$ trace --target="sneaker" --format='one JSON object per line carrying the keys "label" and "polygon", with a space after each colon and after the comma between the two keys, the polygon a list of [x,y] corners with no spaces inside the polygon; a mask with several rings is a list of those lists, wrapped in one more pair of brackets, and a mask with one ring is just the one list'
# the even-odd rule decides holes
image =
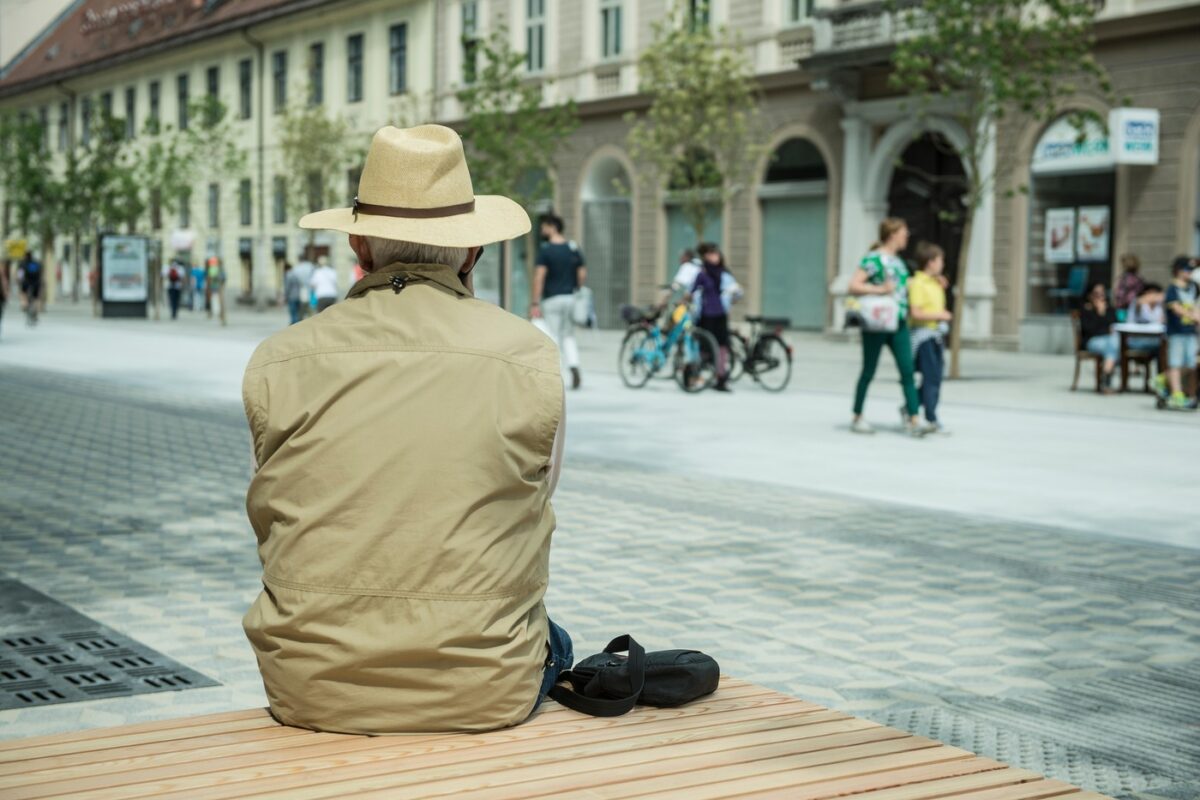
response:
{"label": "sneaker", "polygon": [[919,427],[923,431],[923,435],[949,435],[947,430],[940,423],[934,422],[927,422]]}
{"label": "sneaker", "polygon": [[868,435],[876,433],[873,427],[863,419],[852,420],[850,428],[852,432],[859,434],[866,434]]}
{"label": "sneaker", "polygon": [[926,426],[919,424],[913,424],[910,422],[906,421],[904,427],[906,434],[914,438],[923,438],[927,432]]}
{"label": "sneaker", "polygon": [[1157,374],[1152,381],[1152,386],[1156,394],[1160,397],[1165,399],[1169,396],[1167,380],[1166,376],[1163,374]]}
{"label": "sneaker", "polygon": [[1181,392],[1176,392],[1171,395],[1166,406],[1172,410],[1194,410],[1196,406],[1195,402],[1190,399]]}
{"label": "sneaker", "polygon": [[572,383],[572,390],[578,390],[581,386],[582,381],[580,371],[578,367],[572,367],[570,368]]}

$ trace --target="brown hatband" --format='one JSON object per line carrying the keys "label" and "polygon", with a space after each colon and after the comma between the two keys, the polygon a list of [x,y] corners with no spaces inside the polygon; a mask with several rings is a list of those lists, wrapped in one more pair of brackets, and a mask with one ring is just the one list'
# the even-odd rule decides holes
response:
{"label": "brown hatband", "polygon": [[419,208],[401,207],[364,203],[355,197],[352,211],[356,220],[359,213],[370,215],[421,219],[436,218],[454,216],[473,212],[475,207],[474,199],[466,203],[448,206],[429,208]]}

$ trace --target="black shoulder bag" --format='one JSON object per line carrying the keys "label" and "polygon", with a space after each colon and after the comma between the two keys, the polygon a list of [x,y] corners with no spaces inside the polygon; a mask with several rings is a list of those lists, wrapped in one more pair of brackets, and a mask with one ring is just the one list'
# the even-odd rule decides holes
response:
{"label": "black shoulder bag", "polygon": [[[719,665],[709,656],[696,650],[669,650],[648,653],[628,634],[612,640],[602,653],[587,657],[560,676],[560,680],[568,681],[572,688],[558,685],[550,689],[549,696],[567,708],[594,716],[611,717],[625,714],[638,704],[662,707],[678,706],[716,691],[720,676]],[[618,654],[627,651],[628,657]]]}

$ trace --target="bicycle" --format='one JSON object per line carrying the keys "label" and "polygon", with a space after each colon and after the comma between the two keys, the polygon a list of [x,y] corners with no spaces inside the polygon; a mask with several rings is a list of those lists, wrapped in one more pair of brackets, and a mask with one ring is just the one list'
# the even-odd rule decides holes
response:
{"label": "bicycle", "polygon": [[681,304],[672,315],[672,326],[665,334],[657,324],[658,310],[647,311],[631,306],[621,307],[622,318],[630,325],[620,347],[618,370],[625,385],[631,388],[641,388],[670,362],[673,376],[682,390],[692,393],[711,387],[716,381],[718,344],[710,332],[694,327],[690,310]]}
{"label": "bicycle", "polygon": [[[771,392],[781,392],[788,384],[791,378],[793,351],[781,336],[782,331],[790,325],[790,320],[782,318],[768,318],[760,316],[747,316],[746,321],[752,326],[749,338],[737,331],[731,331],[730,342],[730,371],[728,380],[733,383],[746,373],[764,389]],[[770,328],[770,332],[763,333],[763,328]]]}

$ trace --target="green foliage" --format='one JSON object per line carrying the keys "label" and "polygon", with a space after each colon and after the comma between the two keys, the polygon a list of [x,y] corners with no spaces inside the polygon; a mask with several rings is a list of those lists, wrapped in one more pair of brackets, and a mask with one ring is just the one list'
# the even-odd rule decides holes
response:
{"label": "green foliage", "polygon": [[0,116],[0,185],[10,209],[16,228],[26,237],[35,232],[44,237],[51,228],[61,192],[61,185],[46,167],[50,157],[44,142],[44,132],[40,123],[32,118],[11,113]]}
{"label": "green foliage", "polygon": [[229,119],[227,107],[216,97],[206,95],[189,103],[189,118],[200,120],[200,125],[190,125],[186,131],[178,132],[183,138],[182,148],[186,154],[184,166],[190,184],[196,177],[203,177],[215,182],[243,172],[247,162],[246,153],[238,146],[232,124]]}
{"label": "green foliage", "polygon": [[692,7],[687,3],[675,3],[667,15],[654,24],[654,42],[640,55],[638,67],[642,91],[653,98],[649,110],[641,117],[631,113],[626,118],[632,125],[628,141],[634,157],[648,166],[645,179],[670,188],[680,204],[699,241],[703,238],[706,213],[714,204],[721,205],[742,189],[762,151],[759,133],[759,98],[753,79],[753,67],[725,27],[714,33],[708,24],[694,24]]}
{"label": "green foliage", "polygon": [[281,123],[280,148],[282,173],[285,183],[285,200],[288,213],[297,216],[315,210],[347,204],[344,180],[349,169],[362,163],[365,152],[362,140],[352,130],[348,121],[342,116],[330,117],[323,105],[310,106],[305,102],[294,102],[288,106]]}
{"label": "green foliage", "polygon": [[[995,123],[1010,118],[1049,119],[1061,113],[1067,100],[1085,88],[1092,88],[1109,97],[1113,91],[1110,82],[1093,55],[1094,34],[1092,30],[1097,4],[1092,0],[927,0],[917,5],[890,0],[889,9],[897,15],[902,34],[892,56],[891,85],[913,97],[920,113],[927,113],[933,103],[945,97],[949,117],[956,119],[969,137],[969,146],[960,155],[968,172],[968,190],[963,202],[972,213],[997,175],[979,175],[984,152],[990,145]],[[1074,109],[1071,120],[1080,131],[1086,119],[1096,115]]]}
{"label": "green foliage", "polygon": [[562,142],[579,126],[578,111],[573,101],[546,108],[542,108],[542,82],[530,79],[525,72],[525,54],[511,50],[506,30],[502,28],[486,39],[477,40],[475,80],[455,93],[466,114],[461,132],[468,154],[474,188],[477,194],[499,194],[511,197],[528,210],[551,192],[547,179],[530,180],[529,176],[547,176]]}

